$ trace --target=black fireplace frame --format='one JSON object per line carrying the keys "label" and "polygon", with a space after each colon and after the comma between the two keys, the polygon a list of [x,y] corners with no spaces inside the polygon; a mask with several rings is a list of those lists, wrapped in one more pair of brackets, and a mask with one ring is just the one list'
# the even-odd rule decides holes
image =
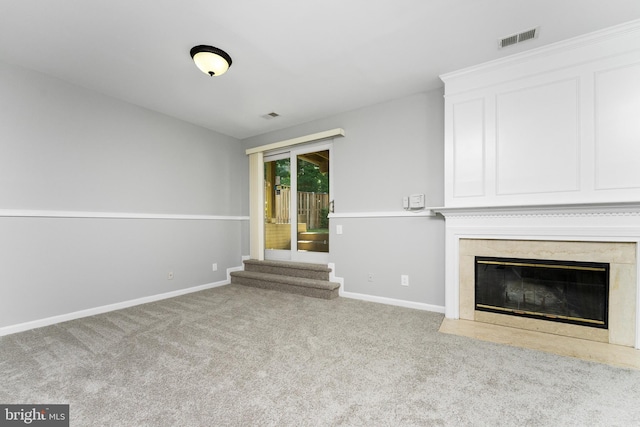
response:
{"label": "black fireplace frame", "polygon": [[[603,329],[608,329],[610,276],[610,265],[606,263],[574,261],[551,260],[516,258],[475,256],[474,265],[474,310],[523,317],[572,324]],[[512,266],[543,267],[554,268],[553,266],[558,266],[557,268],[566,267],[567,270],[572,269],[576,270],[597,269],[597,271],[605,270],[604,313],[604,321],[595,323],[593,321],[585,319],[579,319],[557,315],[538,313],[534,313],[524,310],[505,308],[494,308],[478,304],[478,277],[480,262],[487,264],[507,265]]]}

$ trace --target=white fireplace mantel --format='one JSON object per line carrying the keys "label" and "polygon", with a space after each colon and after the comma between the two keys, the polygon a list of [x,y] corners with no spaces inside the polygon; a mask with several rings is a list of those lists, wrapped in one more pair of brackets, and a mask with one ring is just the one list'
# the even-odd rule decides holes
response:
{"label": "white fireplace mantel", "polygon": [[634,325],[635,347],[640,349],[640,293],[638,265],[640,241],[640,170],[637,166],[640,155],[637,113],[640,108],[640,19],[628,23],[440,76],[445,84],[444,159],[444,207],[430,209],[446,218],[445,314],[447,318],[460,319],[460,239],[578,242],[621,242],[635,243],[634,277],[625,283],[635,291],[635,305],[624,318]]}
{"label": "white fireplace mantel", "polygon": [[[636,243],[636,260],[640,259],[638,251],[640,247],[640,202],[626,202],[622,203],[588,203],[540,205],[474,207],[454,207],[432,208],[432,211],[444,216],[446,220],[446,244],[445,317],[453,319],[459,319],[459,288],[459,247],[460,239],[487,239],[610,242],[629,242]],[[636,279],[637,297],[635,319],[636,329],[635,348],[640,348],[640,280]],[[637,266],[636,278],[640,278],[640,270]]]}
{"label": "white fireplace mantel", "polygon": [[435,213],[439,213],[447,218],[454,217],[481,217],[496,216],[503,217],[516,216],[520,217],[525,216],[567,216],[604,215],[608,216],[615,215],[640,215],[640,201],[636,202],[596,203],[587,202],[583,203],[551,204],[521,205],[506,205],[459,207],[435,207],[429,209]]}

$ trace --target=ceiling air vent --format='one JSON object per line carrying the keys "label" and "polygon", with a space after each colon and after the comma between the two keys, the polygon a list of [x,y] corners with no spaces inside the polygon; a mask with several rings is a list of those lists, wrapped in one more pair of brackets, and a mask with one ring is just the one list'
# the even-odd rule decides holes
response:
{"label": "ceiling air vent", "polygon": [[531,29],[515,34],[510,35],[503,38],[498,41],[499,48],[503,48],[509,46],[528,40],[537,38],[539,31],[539,26]]}
{"label": "ceiling air vent", "polygon": [[269,113],[262,116],[262,117],[268,120],[278,117],[279,117],[279,114],[275,112],[271,112]]}

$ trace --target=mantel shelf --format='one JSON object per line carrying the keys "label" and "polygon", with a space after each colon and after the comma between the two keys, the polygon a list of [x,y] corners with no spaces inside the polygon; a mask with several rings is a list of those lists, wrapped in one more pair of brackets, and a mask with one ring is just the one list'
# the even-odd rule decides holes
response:
{"label": "mantel shelf", "polygon": [[443,215],[444,217],[471,216],[519,216],[542,215],[605,215],[636,214],[640,215],[640,201],[632,202],[588,203],[555,204],[533,205],[478,206],[468,207],[431,207],[427,210]]}

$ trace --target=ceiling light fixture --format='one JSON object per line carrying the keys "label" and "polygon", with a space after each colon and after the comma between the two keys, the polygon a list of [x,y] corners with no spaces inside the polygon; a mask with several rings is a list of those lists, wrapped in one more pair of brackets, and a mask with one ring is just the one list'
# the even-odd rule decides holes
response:
{"label": "ceiling light fixture", "polygon": [[211,76],[219,76],[225,73],[232,64],[232,59],[226,52],[216,47],[205,45],[198,45],[191,49],[190,54],[196,65],[202,72]]}

